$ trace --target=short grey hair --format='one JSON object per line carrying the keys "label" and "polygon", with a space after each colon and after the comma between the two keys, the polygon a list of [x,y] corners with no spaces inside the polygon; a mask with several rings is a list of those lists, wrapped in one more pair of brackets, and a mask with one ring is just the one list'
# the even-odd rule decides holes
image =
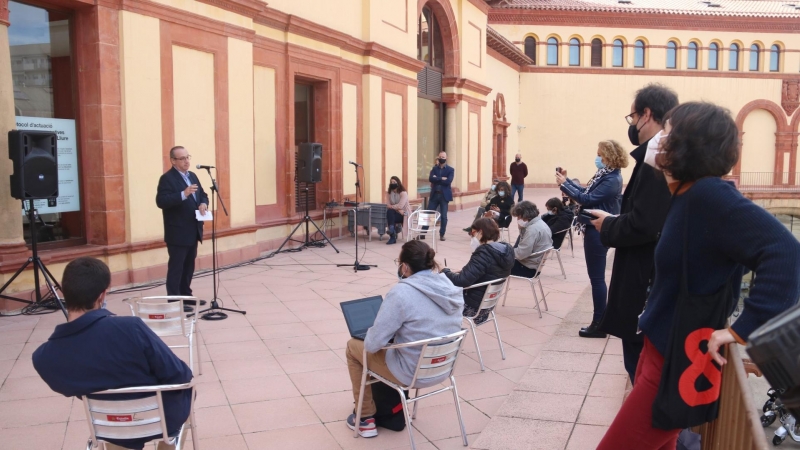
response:
{"label": "short grey hair", "polygon": [[512,216],[523,219],[524,220],[529,221],[539,216],[539,211],[536,205],[529,201],[522,201],[513,207],[511,212]]}
{"label": "short grey hair", "polygon": [[170,149],[169,154],[170,158],[173,159],[175,158],[175,151],[180,149],[184,149],[184,147],[182,146],[174,146],[174,147]]}

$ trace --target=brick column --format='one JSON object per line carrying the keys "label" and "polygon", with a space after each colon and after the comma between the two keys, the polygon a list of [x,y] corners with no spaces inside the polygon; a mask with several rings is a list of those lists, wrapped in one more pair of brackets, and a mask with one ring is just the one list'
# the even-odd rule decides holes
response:
{"label": "brick column", "polygon": [[11,197],[10,192],[9,176],[13,173],[12,161],[8,158],[7,133],[16,127],[15,116],[12,74],[8,36],[9,17],[8,0],[0,0],[0,143],[0,197],[0,264],[6,261],[22,262],[27,255],[28,251],[23,238],[21,207],[20,201]]}

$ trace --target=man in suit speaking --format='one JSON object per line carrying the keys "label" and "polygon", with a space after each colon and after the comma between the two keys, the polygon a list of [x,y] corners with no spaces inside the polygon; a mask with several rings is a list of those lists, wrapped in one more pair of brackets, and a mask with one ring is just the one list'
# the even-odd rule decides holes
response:
{"label": "man in suit speaking", "polygon": [[195,211],[199,209],[200,215],[206,215],[208,208],[208,198],[195,173],[189,171],[191,156],[183,146],[175,146],[170,150],[169,155],[172,167],[160,177],[155,204],[162,210],[164,226],[164,240],[167,246],[169,256],[166,283],[168,295],[192,296],[192,291],[190,287],[195,266],[198,242],[202,242],[204,222],[197,220]]}

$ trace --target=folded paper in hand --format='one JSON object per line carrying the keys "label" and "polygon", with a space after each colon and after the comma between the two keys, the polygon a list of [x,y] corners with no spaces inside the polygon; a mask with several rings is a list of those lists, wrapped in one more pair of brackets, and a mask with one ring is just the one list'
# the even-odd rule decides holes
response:
{"label": "folded paper in hand", "polygon": [[197,222],[198,221],[212,221],[213,217],[212,212],[207,210],[205,214],[206,215],[201,215],[200,210],[195,210]]}

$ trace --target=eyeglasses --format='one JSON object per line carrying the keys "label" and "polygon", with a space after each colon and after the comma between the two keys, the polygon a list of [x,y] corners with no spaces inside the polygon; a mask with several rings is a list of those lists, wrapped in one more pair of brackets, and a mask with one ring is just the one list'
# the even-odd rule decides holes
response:
{"label": "eyeglasses", "polygon": [[399,258],[395,258],[397,259],[394,259],[394,262],[397,267],[399,267],[400,262]]}
{"label": "eyeglasses", "polygon": [[172,158],[172,159],[183,162],[183,161],[187,161],[191,160],[191,155],[187,155],[187,156],[179,158]]}
{"label": "eyeglasses", "polygon": [[632,125],[634,124],[634,120],[633,116],[638,114],[638,112],[634,112],[626,116],[625,117],[626,122],[630,125]]}

